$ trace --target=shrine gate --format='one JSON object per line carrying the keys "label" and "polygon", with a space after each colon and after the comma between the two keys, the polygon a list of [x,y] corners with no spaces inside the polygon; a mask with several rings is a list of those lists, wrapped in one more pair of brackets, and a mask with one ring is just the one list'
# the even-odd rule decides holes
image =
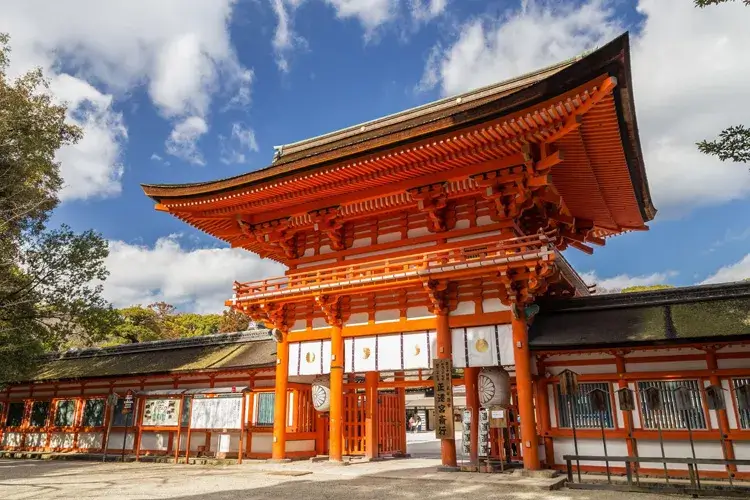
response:
{"label": "shrine gate", "polygon": [[[434,359],[451,359],[455,384],[467,385],[467,403],[476,422],[479,408],[479,371],[500,370],[509,373],[517,389],[520,436],[517,443],[526,469],[540,468],[533,379],[535,368],[528,344],[529,307],[537,298],[587,296],[590,290],[560,252],[572,248],[589,254],[609,238],[629,231],[642,231],[654,216],[638,137],[630,72],[628,39],[626,34],[594,52],[513,79],[325,135],[279,147],[269,167],[228,179],[185,185],[143,185],[160,210],[226,242],[288,266],[285,276],[236,283],[227,305],[276,329],[275,397],[272,458],[289,457],[286,427],[290,387],[311,387],[316,409],[327,418],[328,455],[334,462],[349,454],[376,456],[404,451],[404,388],[430,386]],[[455,440],[449,435],[442,440],[442,459],[445,466],[456,466]]]}

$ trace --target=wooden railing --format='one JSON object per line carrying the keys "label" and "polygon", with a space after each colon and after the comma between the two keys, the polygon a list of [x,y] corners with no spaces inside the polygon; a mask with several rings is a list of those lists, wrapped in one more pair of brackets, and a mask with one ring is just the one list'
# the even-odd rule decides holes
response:
{"label": "wooden railing", "polygon": [[385,279],[397,280],[417,276],[426,276],[447,266],[468,265],[503,258],[513,261],[522,261],[537,257],[540,252],[554,250],[552,242],[546,233],[509,239],[493,243],[487,243],[383,259],[374,261],[348,264],[322,269],[292,273],[285,276],[247,282],[234,282],[235,300],[241,301],[284,293],[284,295],[298,291],[303,291],[328,285],[354,285],[362,280]]}

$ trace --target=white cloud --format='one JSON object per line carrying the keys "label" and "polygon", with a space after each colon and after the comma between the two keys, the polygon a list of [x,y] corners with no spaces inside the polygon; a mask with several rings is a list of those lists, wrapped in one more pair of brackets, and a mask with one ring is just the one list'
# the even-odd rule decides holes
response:
{"label": "white cloud", "polygon": [[725,266],[721,268],[712,275],[699,284],[710,284],[739,281],[749,279],[750,279],[750,253],[736,263]]}
{"label": "white cloud", "polygon": [[595,272],[591,271],[590,272],[580,273],[581,277],[587,285],[596,285],[596,289],[598,294],[609,293],[615,293],[620,291],[625,288],[636,286],[648,286],[664,284],[668,284],[669,279],[679,274],[673,271],[637,276],[630,276],[626,274],[622,274],[607,278],[600,279]]}
{"label": "white cloud", "polygon": [[176,124],[165,143],[165,149],[167,153],[193,164],[200,165],[206,164],[202,155],[198,149],[197,143],[201,136],[205,134],[208,130],[208,126],[206,122],[203,118],[196,116],[191,116]]}
{"label": "white cloud", "polygon": [[221,161],[226,164],[239,163],[246,163],[246,152],[256,152],[259,150],[254,131],[240,123],[233,123],[230,137],[220,136],[221,148]]}
{"label": "white cloud", "polygon": [[340,19],[355,19],[359,21],[368,36],[378,27],[383,24],[392,19],[396,13],[396,9],[398,5],[398,0],[325,0],[328,4],[332,6],[336,12],[336,16]]}
{"label": "white cloud", "polygon": [[112,109],[112,96],[103,94],[84,81],[66,74],[60,74],[50,81],[52,91],[58,99],[67,103],[69,121],[78,125],[83,129],[84,134],[79,144],[63,146],[56,154],[56,159],[61,163],[61,173],[65,183],[59,197],[63,201],[116,195],[121,192],[121,179],[123,172],[123,166],[121,162],[121,150],[127,138],[127,131],[121,114]]}
{"label": "white cloud", "polygon": [[235,280],[248,281],[270,276],[284,275],[284,266],[269,260],[264,260],[242,249],[214,248],[189,250],[182,245],[178,235],[161,238],[151,247],[118,241],[110,241],[110,254],[105,263],[111,274],[104,285],[104,296],[116,307],[124,307],[136,304],[147,304],[162,300],[177,306],[182,310],[203,313],[223,311],[225,299],[231,298],[232,284]]}
{"label": "white cloud", "polygon": [[[750,9],[737,2],[698,10],[689,0],[639,0],[638,9],[645,17],[641,33],[631,37],[634,92],[644,156],[655,204],[662,214],[675,214],[700,206],[742,198],[750,194],[750,177],[745,166],[721,162],[696,151],[695,141],[715,136],[725,126],[746,122],[750,113],[750,65],[745,53],[750,43]],[[527,0],[516,10],[496,19],[474,19],[464,24],[457,38],[446,48],[438,45],[433,49],[420,84],[421,89],[439,86],[443,94],[452,94],[511,77],[565,59],[610,40],[625,29],[614,16],[613,1],[589,0],[578,8],[566,7],[556,3]]]}
{"label": "white cloud", "polygon": [[[0,31],[10,33],[13,51],[11,75],[15,76],[35,66],[41,66],[53,82],[52,90],[58,92],[55,80],[64,75],[67,84],[81,94],[68,93],[66,99],[75,105],[90,97],[93,89],[109,101],[105,108],[101,98],[90,101],[99,104],[85,117],[79,113],[88,138],[61,155],[63,173],[68,188],[63,194],[64,200],[118,194],[122,167],[119,160],[126,130],[121,116],[112,110],[112,99],[125,98],[133,88],[144,85],[151,99],[163,116],[177,120],[190,116],[206,118],[214,95],[220,91],[236,94],[232,101],[239,105],[249,104],[252,71],[242,66],[230,41],[229,25],[236,0],[177,0],[110,2],[91,0],[68,0],[64,2],[50,2],[34,0],[3,1]],[[71,68],[77,69],[74,74],[65,75]]]}
{"label": "white cloud", "polygon": [[280,70],[285,73],[289,71],[289,54],[295,47],[306,46],[306,41],[293,30],[294,11],[301,4],[303,0],[270,0],[271,6],[277,18],[277,25],[272,43],[275,52],[277,65]]}
{"label": "white cloud", "polygon": [[412,17],[417,21],[428,21],[442,14],[446,9],[449,0],[409,0],[409,7]]}

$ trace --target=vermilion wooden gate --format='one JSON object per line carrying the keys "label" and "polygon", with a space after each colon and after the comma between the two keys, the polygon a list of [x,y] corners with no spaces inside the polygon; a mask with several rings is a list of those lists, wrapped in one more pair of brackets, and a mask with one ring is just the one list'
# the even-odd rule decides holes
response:
{"label": "vermilion wooden gate", "polygon": [[343,395],[344,401],[343,436],[343,454],[351,456],[356,455],[364,455],[366,450],[365,435],[366,437],[366,398],[365,394],[349,393]]}
{"label": "vermilion wooden gate", "polygon": [[380,455],[391,455],[402,451],[402,441],[405,437],[403,428],[405,416],[401,414],[398,394],[380,394],[378,400],[378,443]]}

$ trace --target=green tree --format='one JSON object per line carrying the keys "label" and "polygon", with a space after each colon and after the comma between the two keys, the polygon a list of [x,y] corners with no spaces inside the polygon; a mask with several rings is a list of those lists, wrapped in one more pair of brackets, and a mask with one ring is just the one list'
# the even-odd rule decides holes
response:
{"label": "green tree", "polygon": [[153,308],[137,305],[117,310],[119,317],[118,323],[112,331],[104,343],[107,345],[111,345],[123,343],[135,343],[147,341],[160,340],[164,338],[161,324],[156,312]]}
{"label": "green tree", "polygon": [[234,309],[224,310],[221,318],[221,322],[219,328],[219,333],[229,333],[247,330],[249,328],[250,318],[246,315]]}
{"label": "green tree", "polygon": [[[698,149],[704,154],[716,156],[722,161],[730,160],[734,162],[745,163],[750,162],[750,128],[740,124],[729,127],[720,132],[717,138],[713,140],[704,140],[697,143]],[[694,0],[695,6],[702,8],[709,6],[730,2],[736,0]],[[746,6],[750,6],[750,0],[741,0]]]}
{"label": "green tree", "polygon": [[222,316],[216,314],[179,313],[170,318],[169,323],[170,332],[173,338],[183,338],[210,335],[218,333],[222,320]]}
{"label": "green tree", "polygon": [[59,165],[54,156],[60,147],[77,142],[81,136],[80,128],[66,122],[66,107],[55,102],[40,69],[33,70],[12,81],[7,78],[10,50],[8,35],[0,34],[0,381],[13,379],[23,375],[32,365],[33,360],[41,351],[62,348],[71,337],[100,338],[116,324],[117,316],[101,297],[101,283],[108,275],[103,263],[108,253],[107,242],[99,235],[91,231],[78,234],[66,226],[54,229],[47,228],[50,214],[59,203],[58,193],[62,185]]}

